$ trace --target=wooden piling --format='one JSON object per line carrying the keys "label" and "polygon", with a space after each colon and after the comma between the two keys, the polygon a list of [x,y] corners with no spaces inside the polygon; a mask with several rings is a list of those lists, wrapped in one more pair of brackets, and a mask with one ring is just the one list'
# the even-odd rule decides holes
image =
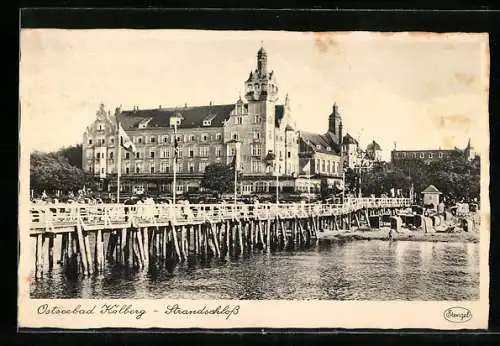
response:
{"label": "wooden piling", "polygon": [[44,264],[43,263],[44,258],[43,253],[43,235],[44,234],[40,233],[36,235],[36,255],[35,270],[35,274],[37,278],[38,278],[42,277]]}
{"label": "wooden piling", "polygon": [[78,242],[78,252],[80,259],[81,264],[83,268],[83,271],[85,275],[89,275],[88,264],[86,257],[86,252],[81,225],[80,221],[78,221],[76,225],[77,236]]}
{"label": "wooden piling", "polygon": [[177,237],[177,233],[175,225],[176,224],[172,221],[170,221],[172,233],[174,246],[177,257],[177,258],[182,260],[181,254]]}
{"label": "wooden piling", "polygon": [[48,237],[48,265],[49,271],[51,271],[53,267],[54,247],[54,239],[55,235],[49,234]]}
{"label": "wooden piling", "polygon": [[142,230],[142,242],[144,258],[144,262],[145,266],[148,266],[149,264],[149,232],[148,228],[144,227]]}

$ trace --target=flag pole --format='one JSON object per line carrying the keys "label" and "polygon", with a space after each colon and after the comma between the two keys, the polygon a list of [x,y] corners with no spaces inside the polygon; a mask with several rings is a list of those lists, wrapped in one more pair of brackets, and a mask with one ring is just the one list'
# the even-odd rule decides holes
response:
{"label": "flag pole", "polygon": [[309,158],[309,162],[308,177],[308,203],[310,203],[311,186],[311,158]]}
{"label": "flag pole", "polygon": [[120,201],[120,188],[121,168],[121,139],[119,133],[120,124],[118,121],[117,132],[117,193],[116,191],[117,198],[117,202],[119,205]]}

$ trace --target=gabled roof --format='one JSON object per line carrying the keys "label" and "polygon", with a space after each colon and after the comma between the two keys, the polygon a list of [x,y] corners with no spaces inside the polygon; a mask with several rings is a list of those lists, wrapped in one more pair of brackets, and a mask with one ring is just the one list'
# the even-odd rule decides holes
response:
{"label": "gabled roof", "polygon": [[427,188],[422,191],[422,193],[437,193],[441,194],[441,192],[433,185],[429,185]]}
{"label": "gabled roof", "polygon": [[[308,148],[313,150],[316,152],[320,152],[324,153],[335,154],[340,152],[340,148],[338,144],[333,141],[329,135],[324,135],[300,131],[301,147],[301,151],[305,151],[307,147]],[[327,150],[329,148],[332,150]]]}
{"label": "gabled roof", "polygon": [[371,151],[375,150],[376,151],[380,151],[382,150],[379,144],[374,140],[370,143],[369,143],[366,149],[367,151]]}
{"label": "gabled roof", "polygon": [[343,138],[343,144],[358,144],[357,140],[352,137],[348,132]]}
{"label": "gabled roof", "polygon": [[190,128],[203,127],[203,119],[211,118],[211,125],[206,127],[222,127],[224,122],[229,116],[235,105],[230,103],[229,105],[219,105],[173,108],[150,109],[142,110],[131,110],[123,111],[119,114],[118,119],[125,130],[137,128],[139,124],[150,118],[152,119],[147,123],[147,128],[170,127],[170,118],[175,112],[179,112],[183,119],[178,128]]}

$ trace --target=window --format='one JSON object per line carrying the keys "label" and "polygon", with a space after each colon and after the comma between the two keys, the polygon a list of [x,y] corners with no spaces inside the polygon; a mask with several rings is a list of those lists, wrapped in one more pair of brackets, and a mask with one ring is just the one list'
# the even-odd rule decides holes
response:
{"label": "window", "polygon": [[188,151],[189,149],[189,157],[192,158],[194,157],[194,152],[193,148],[189,148]]}
{"label": "window", "polygon": [[99,123],[98,127],[98,131],[103,131],[104,129],[104,125],[101,123]]}
{"label": "window", "polygon": [[254,118],[254,123],[259,124],[262,122],[262,119],[260,115],[256,115]]}
{"label": "window", "polygon": [[233,148],[231,148],[230,153],[231,156],[235,156],[236,154],[236,150],[233,146]]}
{"label": "window", "polygon": [[140,159],[140,152],[136,152],[136,159]]}
{"label": "window", "polygon": [[209,155],[209,147],[207,146],[203,146],[201,147],[200,148],[200,157],[208,157]]}
{"label": "window", "polygon": [[168,141],[168,136],[163,136],[163,143],[167,143]]}
{"label": "window", "polygon": [[101,145],[104,145],[105,143],[105,139],[101,139],[100,141]]}
{"label": "window", "polygon": [[195,141],[195,136],[193,135],[190,136],[190,141],[193,142]]}
{"label": "window", "polygon": [[414,157],[412,158],[417,158],[417,154],[415,153],[414,152],[412,156]]}
{"label": "window", "polygon": [[433,153],[429,153],[428,156],[429,159],[432,159],[433,157]]}
{"label": "window", "polygon": [[257,140],[260,139],[260,132],[258,131],[254,131],[253,136],[253,138]]}
{"label": "window", "polygon": [[320,171],[319,170],[320,166],[320,161],[318,158],[316,161],[316,170]]}
{"label": "window", "polygon": [[208,138],[207,134],[202,134],[201,138],[204,142],[208,140]]}
{"label": "window", "polygon": [[211,124],[211,120],[204,120],[203,122],[203,126],[210,126]]}
{"label": "window", "polygon": [[316,147],[317,149],[321,149],[321,145],[317,144],[319,145],[316,145]]}
{"label": "window", "polygon": [[156,137],[151,137],[150,139],[150,143],[156,143]]}
{"label": "window", "polygon": [[443,154],[441,151],[439,154],[439,158],[443,158]]}
{"label": "window", "polygon": [[142,169],[142,165],[139,163],[137,164],[136,165],[136,173],[141,173]]}
{"label": "window", "polygon": [[332,161],[328,160],[327,168],[327,172],[330,173],[331,173],[331,162]]}
{"label": "window", "polygon": [[142,144],[142,137],[139,137],[138,139],[138,143],[141,144]]}
{"label": "window", "polygon": [[96,158],[99,159],[100,159],[100,152],[97,152],[96,154]]}
{"label": "window", "polygon": [[217,147],[215,151],[215,155],[218,159],[219,158],[222,156],[222,149],[221,147]]}
{"label": "window", "polygon": [[130,159],[130,153],[128,152],[125,153],[125,158],[126,160]]}
{"label": "window", "polygon": [[153,159],[155,158],[155,153],[156,152],[152,151],[150,153],[150,158]]}
{"label": "window", "polygon": [[125,168],[125,173],[128,174],[130,174],[130,168],[128,167]]}
{"label": "window", "polygon": [[89,139],[88,142],[89,145],[92,145],[92,139]]}
{"label": "window", "polygon": [[222,135],[219,133],[217,133],[216,136],[216,140],[219,141],[222,139]]}
{"label": "window", "polygon": [[114,144],[114,137],[111,137],[110,139],[110,143],[113,144]]}
{"label": "window", "polygon": [[321,171],[323,172],[327,171],[325,169],[325,160],[322,160],[322,162]]}
{"label": "window", "polygon": [[160,172],[162,173],[166,173],[167,162],[161,162],[160,167]]}
{"label": "window", "polygon": [[241,117],[237,117],[237,122],[235,122],[239,125],[243,124],[242,123],[242,117],[240,116]]}
{"label": "window", "polygon": [[112,161],[114,157],[114,154],[111,150],[109,153],[109,157]]}
{"label": "window", "polygon": [[189,166],[189,173],[194,173],[194,167],[193,163],[190,163]]}
{"label": "window", "polygon": [[206,161],[200,161],[199,166],[199,172],[204,173],[205,171],[205,169],[208,164],[208,162]]}
{"label": "window", "polygon": [[289,150],[287,153],[287,158],[291,158],[291,153]]}
{"label": "window", "polygon": [[424,153],[420,153],[420,158],[424,158]]}
{"label": "window", "polygon": [[238,140],[238,133],[233,133],[231,138],[234,140]]}
{"label": "window", "polygon": [[182,137],[178,135],[176,138],[177,142],[181,142],[182,141]]}
{"label": "window", "polygon": [[255,145],[251,145],[251,150],[252,156],[261,156],[261,146],[256,144]]}

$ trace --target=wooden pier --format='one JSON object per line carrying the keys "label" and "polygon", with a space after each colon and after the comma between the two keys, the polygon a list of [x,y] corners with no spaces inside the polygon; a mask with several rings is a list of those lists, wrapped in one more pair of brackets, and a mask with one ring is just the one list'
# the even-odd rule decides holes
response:
{"label": "wooden pier", "polygon": [[102,272],[106,265],[119,265],[146,270],[152,266],[160,267],[167,261],[182,262],[193,256],[227,258],[260,251],[269,252],[299,249],[314,244],[318,233],[326,229],[331,230],[350,229],[353,225],[358,227],[364,222],[369,225],[374,217],[380,218],[384,215],[394,215],[402,209],[410,206],[410,200],[403,198],[352,198],[341,204],[196,204],[189,205],[155,204],[124,205],[120,204],[75,204],[31,205],[30,235],[35,243],[35,274],[37,278],[43,276],[44,270],[52,270],[55,261],[62,266],[68,275],[89,275]]}

